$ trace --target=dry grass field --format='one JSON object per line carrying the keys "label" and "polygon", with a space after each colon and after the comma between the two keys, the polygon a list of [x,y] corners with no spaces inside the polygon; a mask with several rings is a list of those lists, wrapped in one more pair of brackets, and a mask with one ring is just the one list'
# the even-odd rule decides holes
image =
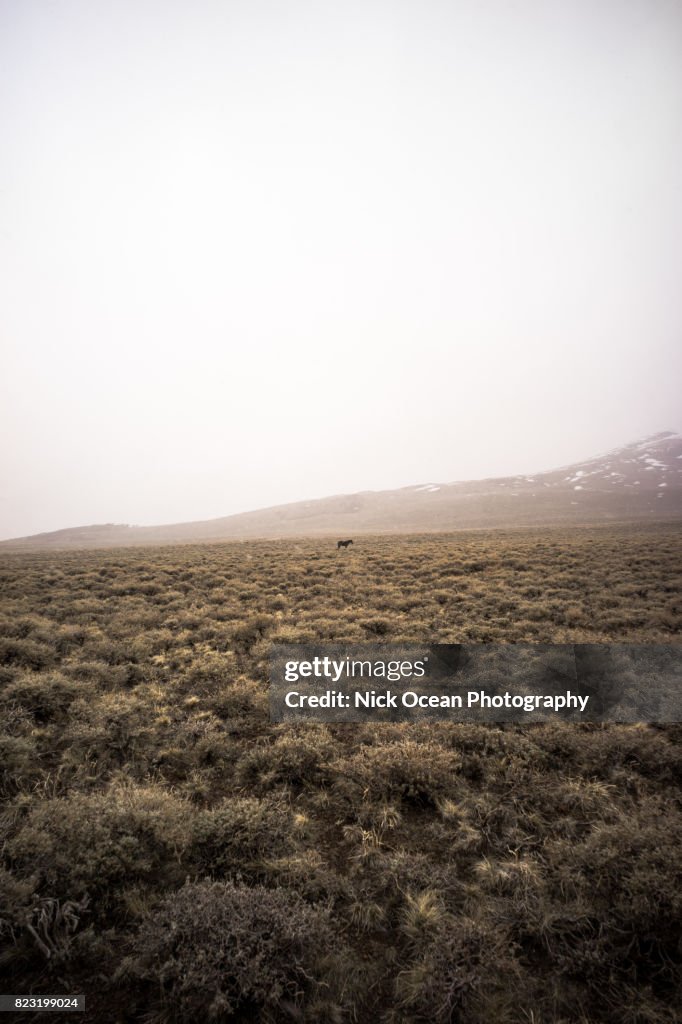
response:
{"label": "dry grass field", "polygon": [[195,1021],[461,1022],[465,1024],[674,1024],[682,1014],[679,965],[682,958],[682,728],[642,726],[271,725],[267,705],[268,654],[272,642],[337,641],[520,642],[678,641],[682,548],[679,524],[659,524],[358,538],[352,549],[338,552],[333,538],[0,556],[0,749],[1,779],[0,968],[2,992],[87,993],[89,1020],[188,1024]]}

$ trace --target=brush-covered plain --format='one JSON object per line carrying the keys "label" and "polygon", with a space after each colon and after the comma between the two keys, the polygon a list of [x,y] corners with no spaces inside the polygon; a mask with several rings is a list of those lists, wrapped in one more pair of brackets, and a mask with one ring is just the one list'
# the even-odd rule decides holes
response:
{"label": "brush-covered plain", "polygon": [[0,746],[1,779],[0,988],[8,992],[87,993],[87,1020],[189,1024],[194,1021],[461,1022],[465,1024],[672,1024],[681,1017],[682,889],[682,727],[566,725],[272,725],[267,708],[268,653],[272,642],[341,641],[496,642],[674,642],[679,639],[682,556],[679,524],[661,524],[360,538],[349,550],[337,551],[334,538],[3,556],[0,565]]}

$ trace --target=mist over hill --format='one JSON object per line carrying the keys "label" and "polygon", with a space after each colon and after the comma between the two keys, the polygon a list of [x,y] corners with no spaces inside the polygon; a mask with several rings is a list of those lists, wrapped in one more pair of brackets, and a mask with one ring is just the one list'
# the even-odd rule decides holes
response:
{"label": "mist over hill", "polygon": [[468,481],[425,482],[393,490],[359,492],[286,504],[210,520],[155,526],[100,524],[65,529],[1,542],[1,547],[26,549],[104,547],[241,539],[326,535],[349,537],[370,533],[450,531],[460,529],[575,524],[682,517],[682,437],[668,430],[570,465],[534,474]]}

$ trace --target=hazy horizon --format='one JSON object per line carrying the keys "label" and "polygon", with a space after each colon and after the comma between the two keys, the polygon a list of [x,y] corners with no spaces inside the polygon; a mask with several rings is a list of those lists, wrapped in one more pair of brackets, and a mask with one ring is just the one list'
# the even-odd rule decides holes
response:
{"label": "hazy horizon", "polygon": [[549,470],[682,424],[682,313],[677,296],[682,228],[682,8],[669,0],[587,3],[407,3],[125,2],[113,5],[0,1],[0,264],[3,282],[0,539],[94,523],[157,524],[201,520],[327,495]]}
{"label": "hazy horizon", "polygon": [[[426,485],[430,483],[446,484],[474,482],[490,478],[495,479],[498,474],[483,474],[466,479],[452,480],[433,477],[428,480],[412,480],[383,488],[366,488],[353,491],[348,491],[302,494],[294,498],[264,506],[257,506],[235,509],[230,512],[207,517],[198,517],[194,520],[161,520],[153,522],[116,521],[84,522],[73,523],[40,533],[58,532],[62,529],[96,526],[166,527],[185,522],[196,522],[211,521],[243,513],[257,512],[290,504],[299,504],[309,501],[313,502],[320,499],[338,497],[348,494],[390,491],[404,488],[408,491],[413,490],[412,485]],[[559,465],[538,467],[534,470],[519,470],[518,476],[533,475],[559,469],[572,463]],[[607,455],[606,451],[583,453],[586,460],[594,456]],[[12,538],[0,538],[0,541],[21,539],[20,535]],[[513,476],[517,474],[511,471],[506,475]],[[581,462],[580,457],[571,462]],[[674,434],[679,437],[680,433],[675,430]]]}

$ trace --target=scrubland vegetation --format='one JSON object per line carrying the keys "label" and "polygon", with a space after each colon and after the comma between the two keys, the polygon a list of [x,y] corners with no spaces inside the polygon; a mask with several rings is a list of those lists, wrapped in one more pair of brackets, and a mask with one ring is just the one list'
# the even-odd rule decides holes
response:
{"label": "scrubland vegetation", "polygon": [[338,553],[333,539],[39,554],[8,554],[0,561],[0,761],[1,765],[0,968],[3,992],[86,993],[90,1020],[188,1024],[195,1021],[461,1022],[465,1024],[672,1024],[681,1017],[680,964],[682,957],[682,727],[571,725],[271,725],[267,708],[268,653],[273,641],[677,641],[682,563],[678,524],[367,538]]}

